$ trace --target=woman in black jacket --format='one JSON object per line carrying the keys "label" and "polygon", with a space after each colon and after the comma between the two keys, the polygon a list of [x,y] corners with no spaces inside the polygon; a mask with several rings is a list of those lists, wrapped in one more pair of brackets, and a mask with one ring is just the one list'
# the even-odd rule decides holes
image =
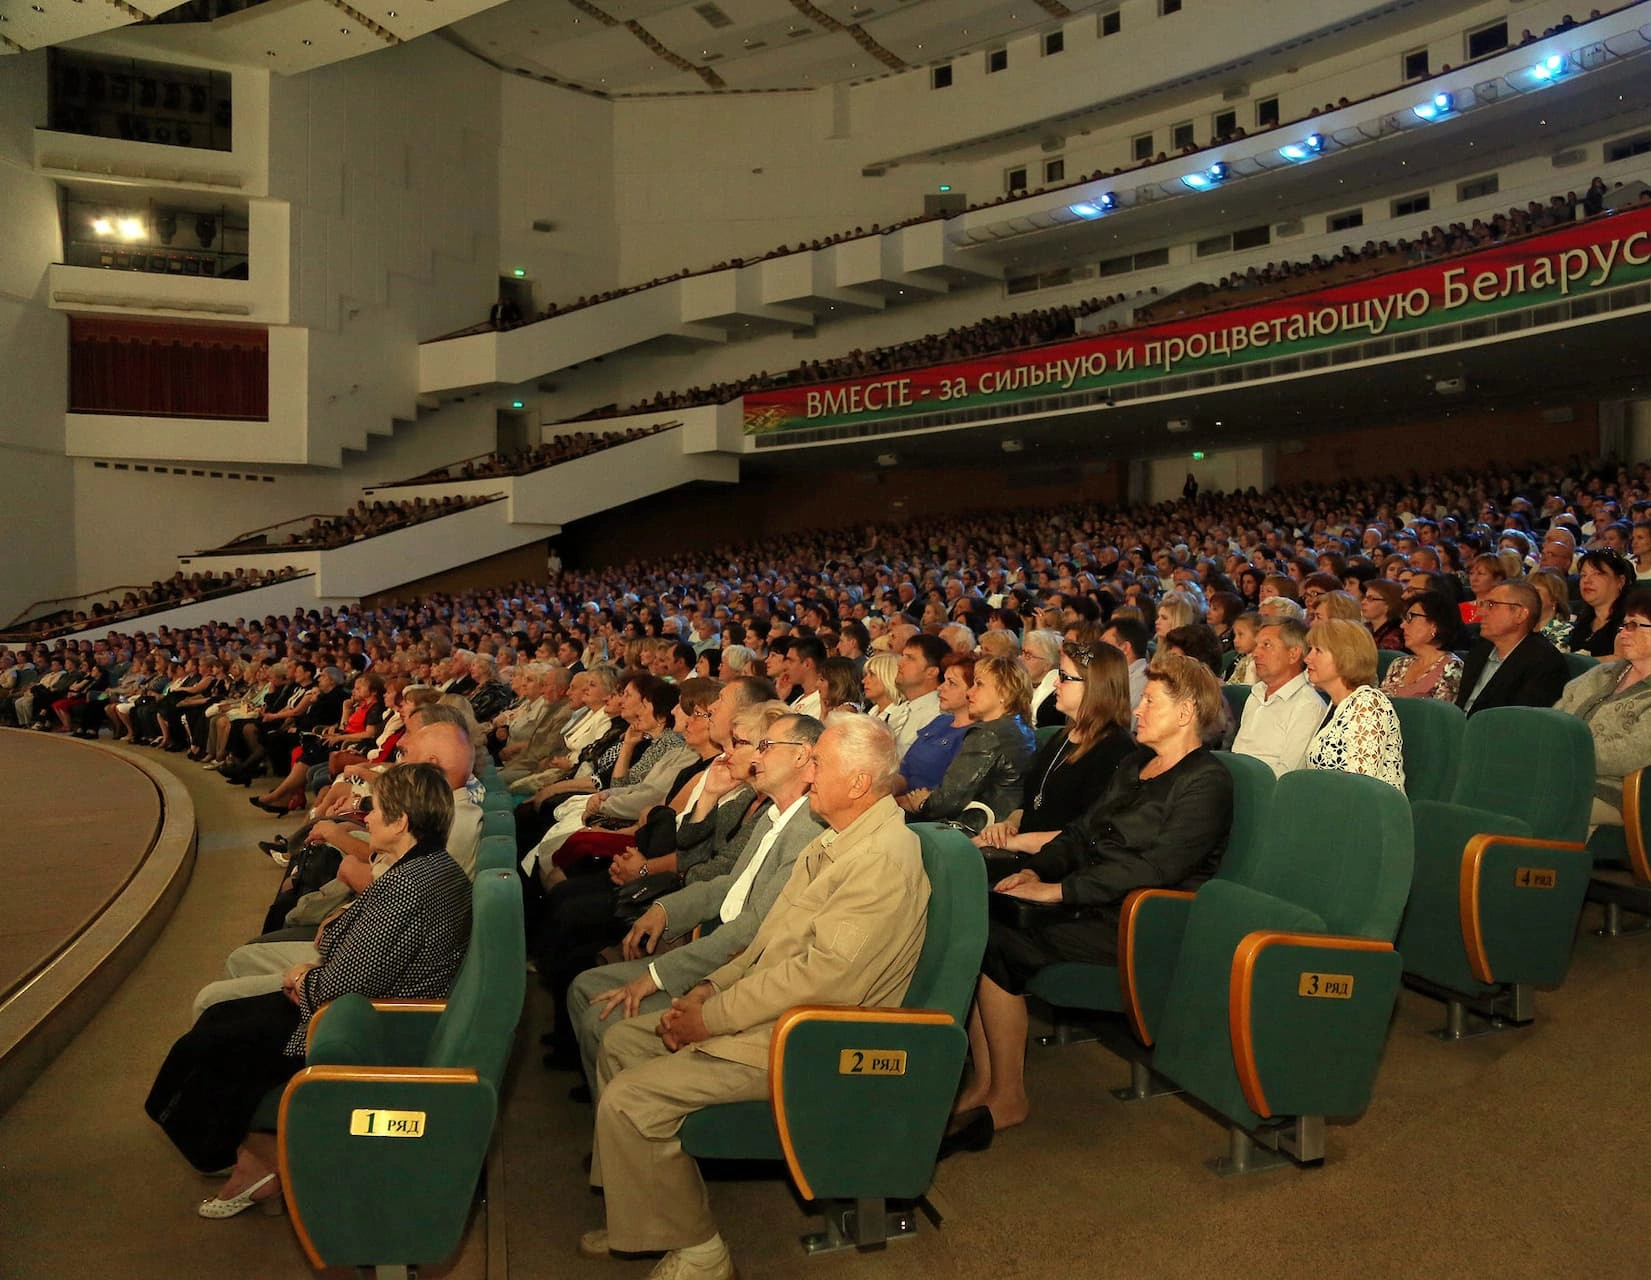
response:
{"label": "woman in black jacket", "polygon": [[930,791],[915,790],[898,800],[914,821],[970,821],[965,812],[972,809],[979,819],[969,825],[976,830],[1011,812],[1020,801],[1024,774],[1032,758],[1036,738],[1028,726],[1033,686],[1027,667],[1019,658],[981,657],[975,663],[973,680],[968,696],[969,711],[976,722],[966,733],[939,786]]}
{"label": "woman in black jacket", "polygon": [[1025,982],[1042,967],[1063,961],[1114,964],[1120,904],[1131,891],[1148,888],[1194,889],[1214,874],[1224,851],[1232,819],[1232,783],[1226,768],[1202,745],[1202,736],[1217,722],[1223,702],[1219,684],[1204,663],[1173,653],[1155,660],[1135,719],[1138,750],[1120,762],[1099,802],[1031,858],[1027,867],[997,882],[995,893],[1065,907],[1047,924],[1028,929],[992,920],[969,1031],[974,1070],[956,1110],[988,1107],[995,1129],[1023,1122],[1030,1109],[1023,1080],[1027,1028]]}

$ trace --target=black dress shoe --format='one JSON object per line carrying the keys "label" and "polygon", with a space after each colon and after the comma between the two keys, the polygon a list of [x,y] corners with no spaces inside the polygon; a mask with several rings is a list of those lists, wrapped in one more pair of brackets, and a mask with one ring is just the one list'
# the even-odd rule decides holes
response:
{"label": "black dress shoe", "polygon": [[267,854],[281,853],[285,854],[289,852],[287,840],[283,834],[272,841],[258,841],[258,849]]}
{"label": "black dress shoe", "polygon": [[544,1069],[573,1072],[581,1072],[583,1068],[581,1060],[577,1054],[567,1054],[555,1051],[544,1053],[542,1060]]}
{"label": "black dress shoe", "polygon": [[989,1107],[981,1106],[955,1115],[951,1119],[938,1149],[937,1160],[943,1160],[961,1151],[983,1151],[991,1146],[995,1131]]}

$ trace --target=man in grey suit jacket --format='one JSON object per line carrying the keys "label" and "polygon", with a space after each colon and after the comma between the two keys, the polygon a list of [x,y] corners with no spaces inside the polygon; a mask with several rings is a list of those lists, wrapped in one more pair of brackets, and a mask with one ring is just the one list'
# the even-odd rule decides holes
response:
{"label": "man in grey suit jacket", "polygon": [[[825,827],[808,805],[811,754],[824,726],[810,716],[788,716],[775,721],[750,771],[754,787],[767,801],[740,855],[729,872],[688,885],[653,904],[624,939],[625,961],[584,971],[569,988],[569,1011],[586,1076],[595,1095],[597,1083],[596,1060],[606,1027],[641,1013],[661,1012],[748,945],[791,873],[796,857]],[[703,923],[716,925],[699,939],[654,956],[660,938],[681,938]],[[618,1008],[622,1018],[608,1018]]]}

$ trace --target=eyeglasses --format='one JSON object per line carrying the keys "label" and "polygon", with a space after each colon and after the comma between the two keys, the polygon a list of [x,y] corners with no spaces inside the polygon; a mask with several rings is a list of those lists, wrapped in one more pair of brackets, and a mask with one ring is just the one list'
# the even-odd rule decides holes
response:
{"label": "eyeglasses", "polygon": [[713,719],[713,711],[708,708],[703,710],[695,711],[688,713],[690,718],[700,718],[708,720]]}
{"label": "eyeglasses", "polygon": [[730,734],[729,745],[732,748],[737,749],[756,745],[750,740],[745,739],[734,734]]}
{"label": "eyeglasses", "polygon": [[1428,615],[1424,612],[1412,610],[1403,615],[1403,621],[1429,621]]}
{"label": "eyeglasses", "polygon": [[1487,608],[1497,606],[1525,609],[1528,607],[1516,601],[1512,601],[1496,599],[1487,599],[1481,603],[1481,608]]}
{"label": "eyeglasses", "polygon": [[805,747],[812,745],[800,741],[763,739],[756,743],[756,750],[758,754],[766,754],[773,746],[788,746]]}
{"label": "eyeglasses", "polygon": [[1619,627],[1620,631],[1626,633],[1633,634],[1643,630],[1651,631],[1651,622],[1644,622],[1631,620],[1622,622]]}
{"label": "eyeglasses", "polygon": [[1086,677],[1081,675],[1070,674],[1064,671],[1059,671],[1057,675],[1058,682],[1063,684],[1074,683],[1086,683]]}

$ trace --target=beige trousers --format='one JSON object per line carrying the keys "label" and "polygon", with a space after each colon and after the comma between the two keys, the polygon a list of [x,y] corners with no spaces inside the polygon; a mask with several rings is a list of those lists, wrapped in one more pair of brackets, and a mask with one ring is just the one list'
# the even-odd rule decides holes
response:
{"label": "beige trousers", "polygon": [[685,1116],[706,1106],[725,1102],[766,1099],[770,1094],[767,1071],[688,1050],[671,1053],[654,1032],[660,1017],[650,1012],[620,1023],[605,1034],[598,1062],[598,1100],[591,1183],[604,1189],[609,1246],[625,1252],[667,1251],[702,1244],[718,1233],[696,1160],[683,1151],[677,1136]]}

